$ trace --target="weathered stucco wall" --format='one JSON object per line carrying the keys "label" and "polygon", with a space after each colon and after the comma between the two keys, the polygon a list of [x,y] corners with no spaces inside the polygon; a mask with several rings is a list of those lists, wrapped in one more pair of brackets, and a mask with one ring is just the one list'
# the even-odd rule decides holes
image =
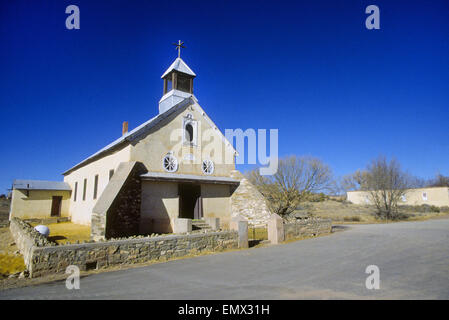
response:
{"label": "weathered stucco wall", "polygon": [[[208,121],[207,115],[203,116],[201,107],[197,103],[169,116],[147,132],[138,143],[131,147],[131,160],[143,162],[150,172],[165,172],[162,163],[164,157],[172,150],[179,163],[177,173],[185,174],[204,175],[201,166],[203,160],[210,159],[214,162],[215,168],[212,176],[230,176],[231,171],[235,169],[234,158],[234,152],[231,147],[226,145],[218,129],[214,129]],[[198,132],[194,146],[183,144],[182,136],[183,132],[183,122],[188,114],[192,115],[194,121],[197,121]],[[223,155],[226,149],[229,156],[227,165]],[[195,159],[190,161],[190,155]]]}
{"label": "weathered stucco wall", "polygon": [[[78,224],[89,225],[91,224],[91,216],[92,210],[105,188],[109,181],[109,172],[111,169],[115,171],[121,162],[128,162],[130,159],[130,146],[127,146],[112,154],[106,156],[98,160],[88,164],[70,173],[64,177],[64,181],[68,183],[72,189],[72,193],[70,201],[70,215],[73,222]],[[96,174],[99,176],[98,181],[97,198],[93,199],[94,189],[94,183]],[[86,198],[83,200],[84,179],[87,179]],[[77,193],[75,202],[75,183],[78,182]]]}
{"label": "weathered stucco wall", "polygon": [[62,196],[62,199],[60,215],[62,217],[69,217],[70,191],[42,190],[29,190],[27,195],[27,191],[14,189],[12,192],[12,198],[10,212],[10,219],[14,217],[25,219],[43,219],[51,217],[52,199],[53,196]]}
{"label": "weathered stucco wall", "polygon": [[229,229],[229,225],[231,217],[231,205],[230,194],[231,190],[229,185],[202,184],[201,187],[201,193],[203,204],[203,214],[204,218],[213,217],[220,219],[220,228]]}
{"label": "weathered stucco wall", "polygon": [[[440,207],[445,206],[449,206],[449,187],[435,187],[433,188],[427,188],[411,189],[406,192],[405,198],[399,201],[398,205],[422,205],[426,204]],[[347,200],[355,204],[362,204],[360,205],[372,204],[368,191],[348,191],[347,194]],[[427,194],[427,199],[422,195]]]}
{"label": "weathered stucco wall", "polygon": [[[173,151],[178,160],[178,169],[176,173],[185,174],[204,175],[202,168],[202,161],[208,159],[214,160],[214,171],[211,176],[229,176],[235,168],[234,159],[234,152],[231,145],[224,141],[220,133],[198,104],[194,104],[170,115],[143,135],[137,142],[124,147],[113,153],[97,160],[69,173],[64,177],[64,181],[69,183],[73,191],[71,196],[69,213],[73,222],[90,226],[92,209],[109,182],[109,173],[111,169],[116,170],[121,162],[135,161],[143,163],[150,172],[165,172],[162,162],[168,152]],[[177,217],[176,211],[170,203],[173,195],[170,191],[162,202],[156,200],[161,191],[157,187],[143,188],[143,196],[147,196],[150,192],[155,191],[155,196],[149,199],[142,205],[144,221],[150,215],[148,209],[168,207],[172,217]],[[194,146],[185,144],[182,139],[183,131],[183,124],[189,114],[197,124],[197,133]],[[166,232],[170,232],[171,227],[167,222],[167,217],[160,209],[158,213],[152,213],[152,219],[160,219],[158,224]],[[98,180],[97,198],[93,199],[94,181],[96,175],[100,176]],[[84,179],[87,179],[86,197],[83,201]],[[76,202],[75,199],[75,185],[77,181]],[[159,184],[161,189],[168,188],[162,184]],[[225,163],[224,153],[228,155]],[[143,220],[143,227],[148,226]]]}
{"label": "weathered stucco wall", "polygon": [[[179,217],[179,198],[178,183],[174,182],[156,182],[143,180],[142,185],[140,231],[141,234],[156,233],[169,233],[173,232],[173,220]],[[228,229],[231,216],[230,190],[230,186],[226,185],[210,184],[201,184],[201,193],[203,208],[203,217],[213,217],[220,218],[220,227],[224,229]]]}
{"label": "weathered stucco wall", "polygon": [[147,181],[143,180],[141,185],[142,185],[141,207],[140,232],[142,234],[154,232],[157,233],[169,233],[173,232],[173,227],[172,223],[173,219],[178,217],[179,213],[179,202],[178,187],[177,183],[171,182],[159,182]]}

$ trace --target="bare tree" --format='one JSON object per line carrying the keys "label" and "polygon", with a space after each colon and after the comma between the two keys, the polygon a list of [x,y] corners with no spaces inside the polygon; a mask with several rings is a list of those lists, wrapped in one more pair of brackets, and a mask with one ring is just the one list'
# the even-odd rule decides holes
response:
{"label": "bare tree", "polygon": [[363,170],[358,170],[354,172],[354,173],[346,175],[342,177],[341,186],[345,191],[367,190],[367,171]]}
{"label": "bare tree", "polygon": [[433,187],[449,187],[449,176],[445,176],[441,174],[438,173],[434,179],[430,181],[429,185]]}
{"label": "bare tree", "polygon": [[294,211],[301,202],[307,199],[308,195],[315,192],[329,190],[333,185],[333,177],[331,169],[319,159],[311,157],[305,157],[289,156],[279,160],[278,169],[274,175],[268,176],[261,176],[258,169],[252,170],[246,174],[247,177],[267,199],[271,210],[275,213],[284,216]]}
{"label": "bare tree", "polygon": [[394,159],[388,162],[385,157],[379,157],[371,162],[367,167],[366,186],[369,191],[370,199],[376,207],[378,216],[390,219],[396,219],[398,216],[398,203],[401,198],[406,195],[407,191],[410,187],[410,176],[401,170],[399,163]]}

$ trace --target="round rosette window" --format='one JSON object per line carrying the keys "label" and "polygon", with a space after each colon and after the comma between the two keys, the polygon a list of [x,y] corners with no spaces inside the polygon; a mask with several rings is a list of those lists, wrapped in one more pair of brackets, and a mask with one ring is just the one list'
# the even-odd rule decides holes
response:
{"label": "round rosette window", "polygon": [[209,175],[213,173],[214,171],[214,163],[210,160],[204,160],[202,163],[202,170],[204,174],[209,174]]}
{"label": "round rosette window", "polygon": [[164,169],[168,172],[176,172],[178,168],[178,162],[176,158],[170,153],[163,158],[163,165]]}

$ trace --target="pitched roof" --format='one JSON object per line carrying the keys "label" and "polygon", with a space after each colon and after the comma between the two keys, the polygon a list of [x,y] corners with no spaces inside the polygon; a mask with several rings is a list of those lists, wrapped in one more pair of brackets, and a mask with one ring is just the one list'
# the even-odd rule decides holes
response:
{"label": "pitched roof", "polygon": [[196,75],[181,58],[178,57],[164,73],[161,77],[162,79],[172,71],[175,70],[192,76],[195,77]]}
{"label": "pitched roof", "polygon": [[65,175],[78,168],[92,161],[97,158],[99,158],[109,151],[125,143],[133,140],[154,126],[174,112],[187,105],[193,101],[191,97],[184,100],[180,103],[167,111],[156,116],[150,119],[134,129],[126,133],[111,143],[77,164],[63,173],[61,174]]}
{"label": "pitched roof", "polygon": [[62,190],[71,191],[71,188],[69,184],[65,182],[56,181],[34,180],[22,180],[16,179],[13,183],[13,189],[28,190]]}
{"label": "pitched roof", "polygon": [[[183,108],[192,103],[197,103],[197,99],[193,94],[189,94],[189,98],[186,98],[176,105],[164,112],[159,114],[122,136],[92,155],[77,164],[63,173],[65,175],[103,156],[108,152],[113,150],[126,143],[137,139],[150,129],[175,112]],[[198,104],[198,106],[206,121],[209,125],[217,130],[226,146],[230,147],[237,155],[237,152],[232,145],[209,117],[207,117],[203,109]]]}

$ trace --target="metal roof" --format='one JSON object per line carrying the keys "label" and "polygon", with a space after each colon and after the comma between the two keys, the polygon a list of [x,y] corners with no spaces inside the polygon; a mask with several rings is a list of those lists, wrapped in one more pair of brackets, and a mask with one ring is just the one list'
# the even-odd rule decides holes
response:
{"label": "metal roof", "polygon": [[54,190],[71,191],[71,188],[69,184],[65,182],[57,181],[32,180],[20,180],[16,179],[13,183],[13,189],[28,190]]}
{"label": "metal roof", "polygon": [[169,181],[175,181],[180,182],[178,181],[191,182],[201,182],[219,184],[239,184],[241,181],[231,178],[227,177],[213,176],[204,176],[184,174],[169,173],[157,172],[149,172],[144,174],[140,175],[141,178],[145,180],[153,180],[158,181],[162,180]]}
{"label": "metal roof", "polygon": [[196,75],[181,58],[178,57],[170,66],[164,73],[161,77],[162,78],[163,78],[170,73],[170,72],[174,70],[196,77]]}

